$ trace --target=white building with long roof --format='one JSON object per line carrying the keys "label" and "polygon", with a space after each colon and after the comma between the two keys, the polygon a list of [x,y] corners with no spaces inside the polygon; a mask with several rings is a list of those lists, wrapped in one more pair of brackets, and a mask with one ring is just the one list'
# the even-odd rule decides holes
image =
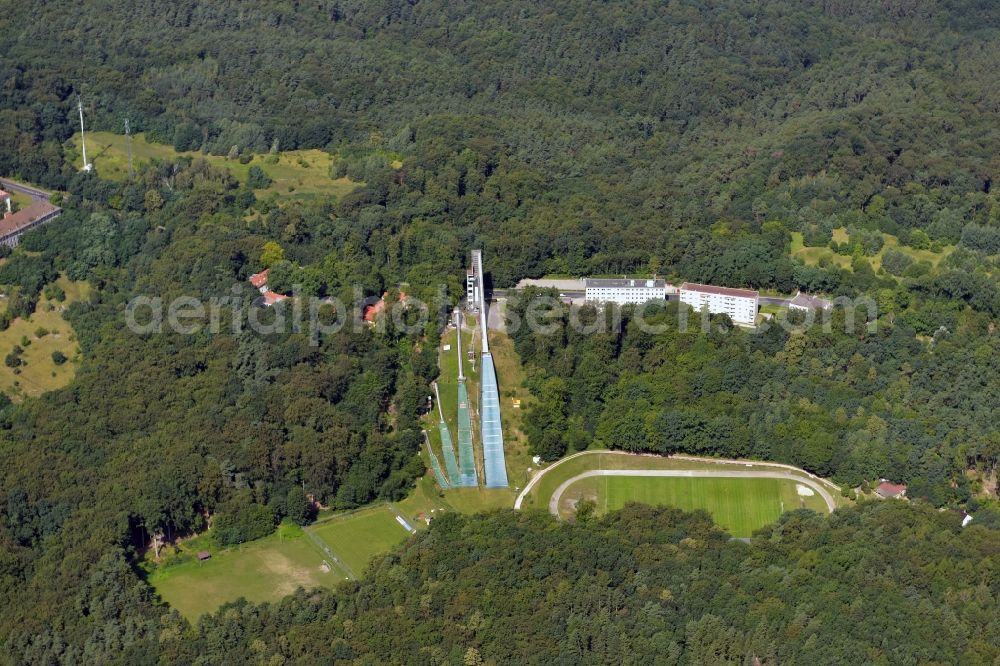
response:
{"label": "white building with long roof", "polygon": [[740,289],[686,282],[681,285],[680,292],[680,301],[690,306],[698,312],[706,307],[711,314],[727,314],[734,323],[753,326],[755,324],[759,303],[759,292],[754,290]]}

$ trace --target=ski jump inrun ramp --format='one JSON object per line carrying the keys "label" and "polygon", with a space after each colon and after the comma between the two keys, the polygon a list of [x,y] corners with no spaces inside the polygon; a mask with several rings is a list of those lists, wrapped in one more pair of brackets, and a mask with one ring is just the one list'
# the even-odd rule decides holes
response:
{"label": "ski jump inrun ramp", "polygon": [[487,331],[488,313],[483,278],[483,269],[482,250],[472,250],[472,263],[478,290],[479,325],[482,339],[482,358],[480,374],[481,393],[480,398],[480,428],[483,446],[486,488],[503,488],[508,487],[500,412],[499,394],[494,364],[489,348]]}

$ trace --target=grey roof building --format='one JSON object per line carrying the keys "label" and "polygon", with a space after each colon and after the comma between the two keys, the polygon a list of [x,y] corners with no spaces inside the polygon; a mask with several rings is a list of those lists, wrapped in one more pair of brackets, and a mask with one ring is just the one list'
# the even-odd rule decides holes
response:
{"label": "grey roof building", "polygon": [[832,301],[798,291],[796,295],[789,301],[789,308],[803,310],[829,310],[832,306]]}

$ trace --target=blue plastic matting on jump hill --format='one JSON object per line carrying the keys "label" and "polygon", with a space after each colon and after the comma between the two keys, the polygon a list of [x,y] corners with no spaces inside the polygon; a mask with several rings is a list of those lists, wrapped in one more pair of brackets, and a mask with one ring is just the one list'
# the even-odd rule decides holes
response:
{"label": "blue plastic matting on jump hill", "polygon": [[426,433],[424,433],[426,446],[434,475],[440,488],[444,490],[449,489],[451,485],[441,466],[438,458],[434,452]]}
{"label": "blue plastic matting on jump hill", "polygon": [[489,488],[501,488],[508,487],[500,412],[499,395],[494,363],[491,354],[483,352],[480,377],[481,383],[481,401],[480,405],[481,425],[485,470],[485,485]]}
{"label": "blue plastic matting on jump hill", "polygon": [[474,487],[478,485],[475,463],[475,457],[472,439],[472,431],[469,400],[465,383],[461,381],[458,386],[458,461],[460,476],[452,483],[457,486]]}
{"label": "blue plastic matting on jump hill", "polygon": [[460,474],[452,441],[450,432],[445,422],[439,422],[439,428],[442,444],[442,452],[448,477],[452,485],[457,485]]}

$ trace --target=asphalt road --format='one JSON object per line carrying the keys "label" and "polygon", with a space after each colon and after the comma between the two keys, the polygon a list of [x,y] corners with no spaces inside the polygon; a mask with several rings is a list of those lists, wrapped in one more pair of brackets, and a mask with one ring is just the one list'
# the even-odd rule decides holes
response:
{"label": "asphalt road", "polygon": [[17,192],[29,195],[35,200],[39,200],[48,201],[51,195],[50,193],[37,188],[5,179],[0,181],[0,189],[10,192]]}
{"label": "asphalt road", "polygon": [[713,478],[767,478],[793,481],[809,488],[820,495],[827,505],[829,511],[833,512],[836,508],[836,504],[833,498],[822,486],[807,478],[786,472],[776,471],[701,470],[591,470],[575,476],[567,480],[557,487],[549,501],[549,512],[558,518],[558,508],[560,499],[567,488],[574,483],[582,479],[601,476],[664,477]]}

